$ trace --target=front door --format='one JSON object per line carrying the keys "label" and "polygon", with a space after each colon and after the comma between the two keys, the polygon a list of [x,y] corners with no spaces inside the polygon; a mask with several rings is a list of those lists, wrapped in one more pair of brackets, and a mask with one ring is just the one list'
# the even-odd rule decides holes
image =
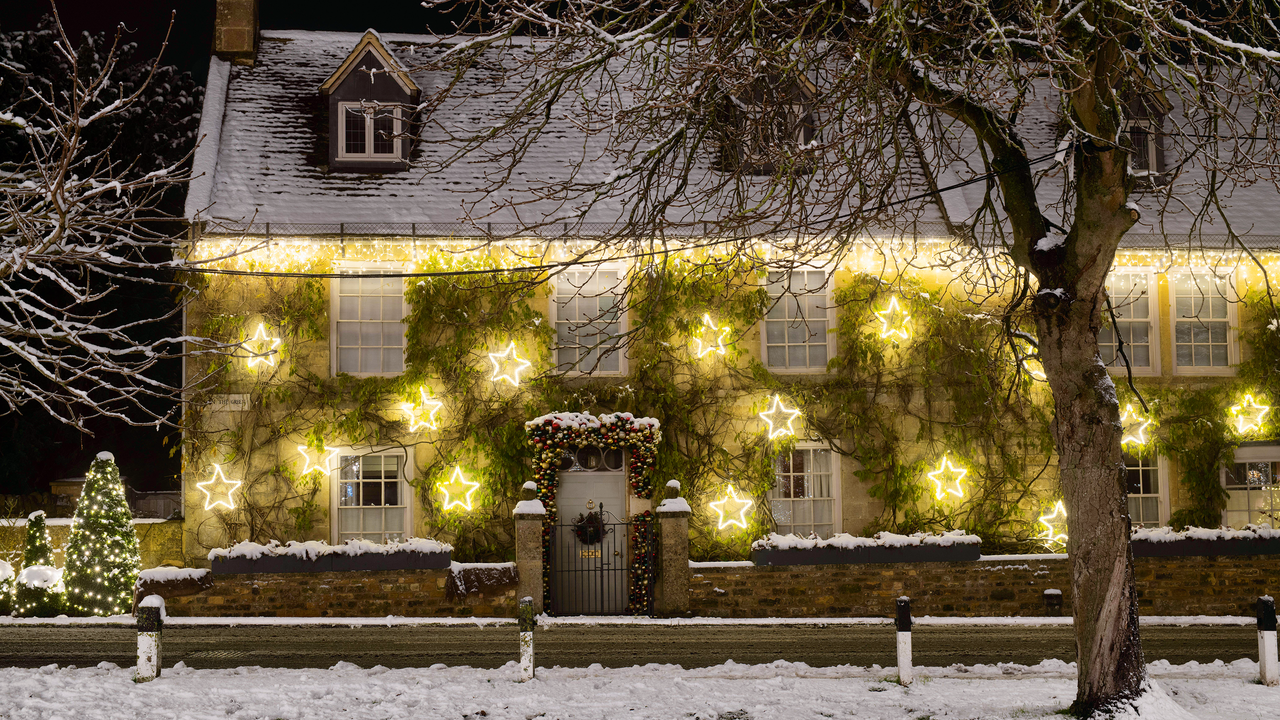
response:
{"label": "front door", "polygon": [[625,471],[575,470],[561,471],[557,495],[558,521],[553,531],[551,548],[552,604],[551,612],[556,615],[614,615],[626,612],[629,592],[629,527],[626,514]]}

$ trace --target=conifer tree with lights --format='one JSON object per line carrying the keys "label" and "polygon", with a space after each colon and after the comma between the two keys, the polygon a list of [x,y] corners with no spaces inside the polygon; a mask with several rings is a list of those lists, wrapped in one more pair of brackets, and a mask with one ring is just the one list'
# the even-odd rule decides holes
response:
{"label": "conifer tree with lights", "polygon": [[102,616],[124,614],[132,608],[132,596],[140,565],[139,545],[117,466],[111,453],[101,451],[90,467],[74,519],[66,553],[64,583],[66,587],[68,611],[76,614]]}
{"label": "conifer tree with lights", "polygon": [[53,566],[54,562],[52,543],[46,522],[46,514],[42,509],[28,515],[27,527],[22,566],[27,567],[36,565]]}

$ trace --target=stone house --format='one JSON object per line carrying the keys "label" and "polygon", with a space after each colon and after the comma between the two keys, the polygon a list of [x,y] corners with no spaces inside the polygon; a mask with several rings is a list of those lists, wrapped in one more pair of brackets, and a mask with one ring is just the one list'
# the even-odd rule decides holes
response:
{"label": "stone house", "polygon": [[[479,76],[472,98],[431,122],[422,117],[419,102],[447,79],[414,67],[427,36],[258,30],[253,0],[222,1],[188,203],[189,254],[211,271],[187,314],[189,334],[245,341],[245,353],[227,364],[189,363],[188,378],[209,376],[204,390],[192,396],[184,481],[187,555],[197,564],[210,549],[246,539],[390,541],[412,535],[446,536],[478,558],[501,557],[511,541],[500,529],[525,478],[483,471],[488,461],[473,426],[516,449],[522,423],[483,425],[501,413],[526,420],[565,410],[604,413],[669,408],[655,417],[666,433],[678,433],[684,418],[672,403],[643,402],[625,391],[645,373],[668,373],[677,385],[695,370],[644,365],[626,345],[639,316],[618,288],[636,265],[606,258],[544,275],[511,298],[507,327],[523,327],[524,335],[488,333],[449,362],[430,353],[431,342],[455,342],[468,330],[464,320],[433,339],[406,336],[432,311],[419,303],[444,296],[426,277],[547,265],[573,258],[592,222],[511,235],[524,219],[487,211],[481,193],[497,168],[465,161],[431,172],[451,152],[445,138],[450,122],[482,127],[501,113],[501,96]],[[904,460],[875,469],[849,424],[816,401],[791,425],[809,387],[836,372],[850,325],[889,342],[954,277],[935,263],[913,273],[913,301],[880,292],[857,312],[840,293],[864,281],[887,253],[925,257],[945,246],[947,218],[968,216],[982,197],[978,186],[940,191],[905,236],[901,229],[838,262],[736,279],[763,292],[758,321],[729,327],[713,304],[676,344],[696,346],[690,369],[728,354],[731,374],[759,367],[769,379],[749,386],[717,375],[732,390],[707,438],[732,453],[769,452],[760,435],[787,441],[766,463],[774,480],[742,490],[754,505],[739,517],[752,533],[856,534],[906,521],[870,477],[907,469],[940,522],[969,518],[949,503],[993,465],[980,448],[962,452],[925,427],[937,409],[920,387],[892,419]],[[1116,336],[1126,345],[1136,383],[1156,398],[1190,387],[1220,392],[1219,422],[1236,431],[1216,476],[1228,495],[1222,524],[1276,523],[1280,445],[1268,441],[1267,388],[1240,385],[1238,370],[1255,352],[1247,295],[1260,289],[1263,275],[1224,237],[1206,237],[1196,253],[1171,250],[1165,239],[1190,230],[1188,218],[1156,214],[1127,237],[1110,282],[1116,317],[1102,336],[1103,359],[1124,383]],[[1178,457],[1147,441],[1163,430],[1139,409],[1130,408],[1129,509],[1134,525],[1165,526],[1179,510],[1195,504]],[[652,500],[624,490],[633,450],[605,445],[572,448],[561,469],[589,480],[586,510],[601,502],[625,520],[652,508]],[[1011,534],[1033,542],[1055,496],[1051,453],[1019,435],[1023,496],[1001,522],[1021,528]],[[1230,212],[1246,243],[1271,268],[1278,215],[1275,189],[1261,184],[1233,189]],[[718,542],[716,532],[742,532],[711,504],[730,498],[731,473],[718,468],[691,497],[706,553],[744,552],[749,538]],[[1157,115],[1134,121],[1135,168],[1157,184],[1167,170]],[[531,175],[554,175],[576,140],[568,130],[532,150],[522,168]],[[1025,135],[1033,146],[1051,152],[1059,140],[1052,115],[1027,111]],[[1044,400],[1033,362],[1014,355],[1023,398]],[[443,380],[429,368],[466,359],[469,375]],[[534,218],[553,212],[554,200],[534,199],[522,207]],[[555,389],[522,395],[531,378],[554,378]],[[445,511],[463,509],[489,518],[461,520]],[[466,381],[468,404],[448,394]],[[1007,433],[1036,433],[1010,421]],[[959,170],[938,184],[960,185]],[[566,522],[581,509],[561,507]]]}

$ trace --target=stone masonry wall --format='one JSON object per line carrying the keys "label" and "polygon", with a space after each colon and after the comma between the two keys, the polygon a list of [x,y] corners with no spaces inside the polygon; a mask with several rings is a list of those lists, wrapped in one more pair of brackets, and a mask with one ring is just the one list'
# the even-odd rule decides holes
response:
{"label": "stone masonry wall", "polygon": [[[769,567],[693,566],[689,605],[694,616],[747,618],[760,617],[893,617],[896,597],[911,596],[913,614],[920,616],[1040,616],[1048,614],[1044,591],[1051,588],[1062,591],[1064,614],[1071,614],[1070,566],[1064,556],[1029,556],[950,563],[884,564]],[[1280,555],[1153,558],[1137,558],[1135,569],[1140,612],[1145,615],[1253,615],[1257,596],[1280,593]]]}
{"label": "stone masonry wall", "polygon": [[517,601],[514,571],[486,579],[461,576],[447,568],[427,570],[297,573],[219,574],[211,576],[212,586],[198,594],[166,598],[167,614],[175,616],[237,617],[244,616],[285,617],[379,617],[390,615],[413,617],[456,616],[461,617],[515,617]]}

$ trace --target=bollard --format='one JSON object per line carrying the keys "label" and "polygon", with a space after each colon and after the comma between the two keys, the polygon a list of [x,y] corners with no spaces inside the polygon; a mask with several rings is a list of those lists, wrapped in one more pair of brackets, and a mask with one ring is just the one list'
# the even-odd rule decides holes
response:
{"label": "bollard", "polygon": [[1259,655],[1259,682],[1266,686],[1275,686],[1280,685],[1280,666],[1277,655],[1277,619],[1275,601],[1271,596],[1261,596],[1257,602],[1257,620]]}
{"label": "bollard", "polygon": [[899,683],[904,686],[910,685],[913,681],[913,672],[911,656],[911,627],[912,623],[909,597],[903,596],[897,599],[897,615],[896,619],[897,635],[897,657],[899,677]]}
{"label": "bollard", "polygon": [[138,635],[137,644],[137,660],[134,681],[141,683],[156,679],[161,674],[161,635],[164,612],[164,599],[158,595],[149,595],[140,602],[136,614],[136,622]]}
{"label": "bollard", "polygon": [[536,617],[534,613],[534,603],[532,597],[525,597],[519,601],[518,610],[520,657],[520,682],[526,682],[534,679],[534,659],[533,632],[536,625]]}
{"label": "bollard", "polygon": [[1045,616],[1052,617],[1063,617],[1063,595],[1061,590],[1057,589],[1046,589],[1043,594],[1043,598],[1045,607]]}

